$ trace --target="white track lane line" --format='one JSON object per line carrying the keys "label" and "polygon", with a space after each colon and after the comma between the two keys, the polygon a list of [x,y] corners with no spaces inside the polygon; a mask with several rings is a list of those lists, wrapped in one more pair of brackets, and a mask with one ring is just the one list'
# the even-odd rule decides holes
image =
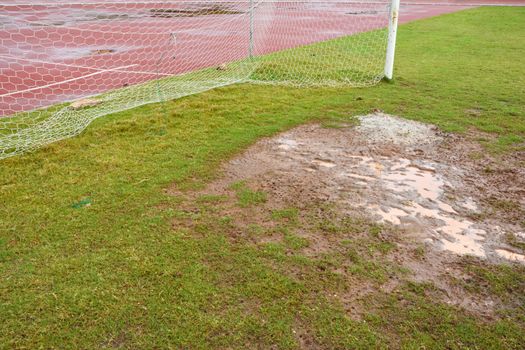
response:
{"label": "white track lane line", "polygon": [[[76,68],[81,68],[90,70],[101,71],[109,71],[118,70],[118,68],[113,68],[105,69],[78,65],[46,61],[34,59],[30,59],[0,54],[0,59],[5,59],[9,60],[22,61],[37,63],[60,66]],[[172,74],[152,72],[146,71],[126,71],[126,73],[140,74],[149,75],[154,75],[171,76]],[[132,65],[137,66],[138,64]]]}
{"label": "white track lane line", "polygon": [[124,66],[106,70],[96,72],[83,76],[66,80],[59,82],[54,83],[43,86],[36,87],[24,90],[12,92],[6,94],[0,95],[0,98],[3,97],[15,95],[23,93],[42,89],[57,85],[59,85],[70,82],[86,78],[104,73],[118,70],[133,67],[138,65],[136,64],[132,65]]}
{"label": "white track lane line", "polygon": [[92,70],[102,71],[106,69],[104,69],[91,67],[78,65],[62,63],[52,62],[42,60],[25,58],[21,57],[17,57],[13,56],[0,54],[0,59],[3,58],[3,59],[19,61],[23,61],[37,63],[45,64],[62,66],[66,67],[81,68]]}

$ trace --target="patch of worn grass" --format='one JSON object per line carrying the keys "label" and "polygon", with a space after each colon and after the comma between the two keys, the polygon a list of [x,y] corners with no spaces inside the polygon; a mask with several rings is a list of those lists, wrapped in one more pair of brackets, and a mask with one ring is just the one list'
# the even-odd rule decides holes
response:
{"label": "patch of worn grass", "polygon": [[[199,210],[184,211],[179,197],[166,195],[164,190],[174,182],[182,189],[198,188],[217,176],[218,165],[258,139],[309,121],[323,121],[331,115],[356,115],[376,109],[439,125],[447,131],[461,131],[472,127],[504,138],[508,135],[525,137],[523,47],[525,8],[482,8],[400,26],[395,80],[364,89],[329,88],[301,89],[246,84],[226,87],[162,104],[144,106],[96,120],[82,135],[0,163],[0,348],[271,348],[290,349],[300,347],[299,333],[308,335],[310,344],[325,348],[441,348],[520,349],[525,339],[522,307],[515,307],[513,315],[489,323],[428,297],[432,292],[428,286],[410,286],[393,293],[370,296],[364,306],[365,320],[353,319],[335,296],[350,292],[355,283],[369,283],[376,288],[400,270],[385,259],[392,249],[382,229],[325,218],[319,229],[336,240],[335,249],[325,256],[308,257],[300,253],[292,235],[291,242],[271,242],[258,246],[243,240],[231,241],[226,236],[236,219],[212,211],[222,201],[202,197]],[[490,292],[516,304],[525,271],[510,267],[479,267],[478,281],[486,281]],[[502,151],[509,151],[520,139],[513,137],[503,142]],[[261,196],[250,193],[244,203],[262,205]],[[92,204],[73,209],[72,205],[90,197]],[[264,235],[264,227],[250,226],[257,235]],[[477,115],[464,112],[474,107],[483,111]],[[174,219],[192,224],[174,226]],[[361,241],[350,236],[362,232]]]}

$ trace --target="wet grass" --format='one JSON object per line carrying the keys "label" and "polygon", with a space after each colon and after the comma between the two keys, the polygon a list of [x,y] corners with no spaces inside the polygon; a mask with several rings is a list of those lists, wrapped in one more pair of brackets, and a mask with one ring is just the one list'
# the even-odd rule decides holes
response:
{"label": "wet grass", "polygon": [[[280,228],[279,241],[258,243],[256,237],[266,236],[268,228],[254,221],[236,239],[231,233],[239,231],[236,217],[225,215],[218,209],[226,198],[206,195],[190,203],[194,210],[186,210],[183,196],[165,194],[173,182],[184,191],[200,188],[217,176],[218,165],[257,140],[308,121],[338,122],[377,109],[436,124],[449,131],[465,131],[472,127],[503,139],[502,153],[520,146],[525,135],[525,74],[523,45],[525,8],[483,8],[412,23],[400,28],[395,81],[369,88],[357,89],[324,88],[300,89],[245,84],[226,87],[165,103],[140,107],[96,120],[81,136],[56,143],[30,154],[1,161],[0,169],[0,348],[280,348],[316,347],[328,349],[409,348],[439,348],[520,349],[524,342],[523,269],[515,266],[488,266],[471,259],[463,267],[474,277],[468,282],[470,293],[489,294],[503,301],[499,316],[489,320],[439,301],[434,286],[403,282],[407,272],[387,258],[395,249],[395,235],[387,228],[350,218],[340,219],[330,215],[316,216],[283,208],[267,216]],[[295,231],[299,223],[333,241],[331,249],[324,254],[307,254],[315,245]],[[263,195],[243,186],[234,191],[240,210],[255,210],[264,205]],[[379,292],[362,299],[342,299],[363,285]],[[391,278],[400,279],[400,285],[390,293],[380,292],[380,287]],[[483,112],[464,112],[474,108]]]}

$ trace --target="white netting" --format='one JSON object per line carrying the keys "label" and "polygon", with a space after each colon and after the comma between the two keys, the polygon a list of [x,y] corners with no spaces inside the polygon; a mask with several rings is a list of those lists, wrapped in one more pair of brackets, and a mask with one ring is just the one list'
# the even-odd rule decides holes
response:
{"label": "white netting", "polygon": [[92,121],[101,116],[148,103],[172,99],[229,84],[247,81],[272,84],[288,84],[296,86],[364,86],[374,84],[382,79],[387,37],[388,6],[386,1],[277,1],[259,0],[213,1],[73,2],[25,3],[15,0],[0,6],[0,160],[79,133]]}

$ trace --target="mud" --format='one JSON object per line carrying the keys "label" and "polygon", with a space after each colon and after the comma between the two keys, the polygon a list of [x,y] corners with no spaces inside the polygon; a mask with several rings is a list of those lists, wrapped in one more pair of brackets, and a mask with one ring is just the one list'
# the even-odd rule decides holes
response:
{"label": "mud", "polygon": [[[470,255],[494,261],[508,260],[521,262],[523,255],[504,243],[503,237],[505,233],[518,233],[519,226],[495,220],[472,220],[482,213],[482,199],[479,192],[466,179],[471,179],[476,171],[472,164],[451,162],[457,155],[455,149],[446,149],[442,147],[448,137],[432,126],[378,113],[371,115],[359,117],[360,125],[354,128],[326,129],[318,125],[301,126],[271,139],[262,140],[239,157],[231,161],[225,168],[225,178],[227,182],[241,179],[253,182],[261,189],[268,192],[274,201],[283,203],[325,201],[339,204],[343,211],[350,213],[362,213],[379,222],[399,227],[434,249],[460,255]],[[514,255],[502,254],[501,250],[510,251]]]}
{"label": "mud", "polygon": [[[379,113],[359,117],[359,126],[342,125],[338,128],[326,128],[316,124],[304,125],[270,138],[261,140],[224,166],[222,177],[208,186],[201,194],[231,195],[231,183],[245,181],[252,189],[266,192],[268,200],[261,208],[246,210],[231,205],[223,215],[234,217],[242,225],[234,235],[242,235],[254,222],[264,227],[272,226],[267,213],[276,208],[294,207],[302,211],[316,209],[323,215],[323,206],[330,205],[337,209],[339,215],[323,219],[336,221],[342,218],[362,218],[390,227],[401,236],[400,241],[393,237],[382,237],[387,241],[396,242],[397,248],[391,259],[412,271],[412,278],[417,281],[430,281],[442,291],[447,302],[488,316],[495,302],[489,297],[479,299],[466,292],[449,278],[468,280],[459,266],[463,256],[472,256],[486,263],[525,263],[525,253],[515,246],[508,244],[505,238],[510,233],[520,241],[524,240],[522,216],[525,184],[522,153],[496,159],[490,158],[477,142],[471,141],[481,135],[456,136],[442,133],[435,127]],[[309,256],[318,256],[339,248],[330,236],[310,229],[298,233],[311,243],[302,251]],[[350,302],[369,290],[365,289],[353,291],[342,298]],[[419,247],[424,247],[424,257],[415,257],[413,251]],[[260,238],[261,242],[271,242],[277,239],[274,235]],[[501,202],[507,205],[493,205]]]}

